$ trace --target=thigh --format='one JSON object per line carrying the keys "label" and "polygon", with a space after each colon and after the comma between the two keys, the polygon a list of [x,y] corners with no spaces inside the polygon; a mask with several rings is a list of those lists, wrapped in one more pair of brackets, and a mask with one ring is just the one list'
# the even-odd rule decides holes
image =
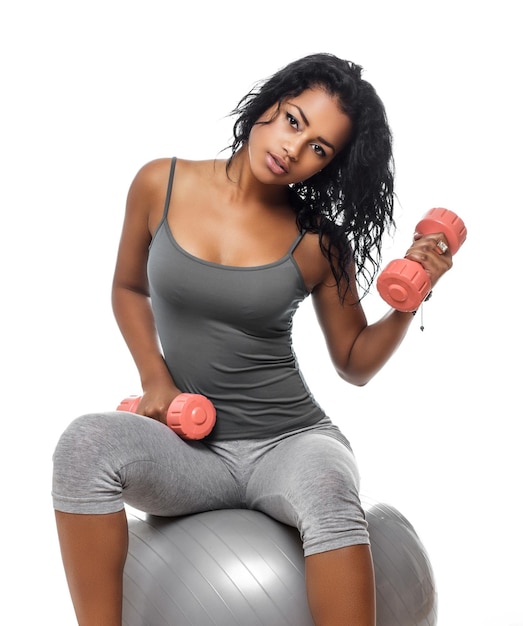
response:
{"label": "thigh", "polygon": [[367,525],[359,497],[359,475],[352,449],[338,438],[315,431],[292,436],[275,445],[261,460],[252,474],[247,489],[247,500],[248,506],[262,511],[283,522],[297,527],[301,534],[306,555],[355,544],[368,543]]}
{"label": "thigh", "polygon": [[127,503],[137,509],[157,515],[171,516],[187,514],[209,509],[235,506],[239,498],[239,490],[229,471],[218,455],[208,449],[204,443],[184,441],[165,425],[151,419],[124,412],[113,412],[87,415],[75,420],[64,433],[56,449],[53,488],[55,507],[66,512],[107,513],[119,510]]}

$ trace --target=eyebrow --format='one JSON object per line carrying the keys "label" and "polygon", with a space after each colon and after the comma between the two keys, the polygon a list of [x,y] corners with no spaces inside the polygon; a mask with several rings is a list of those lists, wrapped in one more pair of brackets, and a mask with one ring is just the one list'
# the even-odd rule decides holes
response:
{"label": "eyebrow", "polygon": [[[293,106],[298,109],[305,125],[308,127],[310,125],[309,121],[301,107],[291,102],[289,102],[290,105]],[[317,140],[327,146],[334,152],[336,152],[336,150],[334,146],[329,142],[322,137],[320,136],[321,137],[317,137]]]}

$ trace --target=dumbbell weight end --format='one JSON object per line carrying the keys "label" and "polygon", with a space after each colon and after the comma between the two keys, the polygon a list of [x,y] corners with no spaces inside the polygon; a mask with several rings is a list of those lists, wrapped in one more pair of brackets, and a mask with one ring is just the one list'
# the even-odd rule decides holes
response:
{"label": "dumbbell weight end", "polygon": [[[169,427],[181,437],[185,439],[198,440],[208,435],[213,429],[216,419],[216,412],[212,403],[204,396],[199,394],[181,393],[172,401],[167,411],[166,422]],[[136,412],[136,411],[142,396],[129,396],[120,403],[117,408],[118,411]]]}

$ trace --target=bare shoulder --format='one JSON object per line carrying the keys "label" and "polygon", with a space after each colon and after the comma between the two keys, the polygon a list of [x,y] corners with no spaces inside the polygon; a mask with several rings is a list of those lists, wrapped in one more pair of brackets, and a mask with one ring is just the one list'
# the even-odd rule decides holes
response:
{"label": "bare shoulder", "polygon": [[[147,222],[150,232],[154,232],[162,217],[167,196],[169,178],[173,157],[153,159],[144,164],[137,172],[130,186],[127,203],[128,213],[136,215]],[[179,158],[175,158],[174,183],[171,193],[171,200],[178,204],[184,204],[195,195],[211,187],[212,181],[217,179],[216,172],[220,165],[215,160],[201,161],[195,161]]]}
{"label": "bare shoulder", "polygon": [[171,158],[160,158],[151,161],[142,166],[136,174],[132,183],[131,189],[148,193],[153,192],[161,187],[163,187],[168,179],[171,162]]}
{"label": "bare shoulder", "polygon": [[[144,164],[138,171],[133,181],[133,185],[143,188],[149,191],[153,191],[159,188],[164,190],[168,179],[173,159],[172,157],[153,159]],[[203,178],[208,178],[212,171],[214,161],[193,161],[185,159],[175,158],[175,166],[176,178],[182,183],[188,179],[193,181]]]}
{"label": "bare shoulder", "polygon": [[[163,206],[166,196],[171,166],[173,161],[172,157],[153,159],[144,164],[137,172],[130,186],[129,197],[130,201],[150,210],[156,211]],[[205,176],[205,172],[210,169],[209,162],[205,161],[191,161],[177,158],[175,167],[176,187],[180,192],[185,188],[192,188],[200,183]]]}
{"label": "bare shoulder", "polygon": [[[197,189],[204,185],[208,185],[218,178],[216,174],[224,168],[225,161],[217,160],[191,160],[176,157],[175,162],[175,188],[179,194],[188,189],[192,190]],[[137,173],[133,182],[133,186],[149,194],[165,194],[173,158],[158,158],[143,165]]]}

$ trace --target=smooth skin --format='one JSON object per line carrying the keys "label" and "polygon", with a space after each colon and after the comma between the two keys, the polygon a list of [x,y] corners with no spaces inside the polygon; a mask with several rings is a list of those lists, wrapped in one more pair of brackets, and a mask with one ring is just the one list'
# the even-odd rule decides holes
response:
{"label": "smooth skin", "polygon": [[[211,262],[235,266],[253,266],[271,263],[283,257],[298,234],[294,213],[287,200],[287,184],[305,180],[327,165],[350,139],[352,122],[339,108],[336,99],[321,89],[310,89],[267,111],[260,119],[269,123],[254,126],[249,141],[235,156],[227,176],[225,160],[178,161],[168,223],[178,243],[190,254]],[[166,409],[179,392],[162,357],[150,303],[146,269],[149,244],[162,216],[171,159],[151,161],[140,170],[130,188],[113,283],[113,311],[138,369],[144,393],[137,412],[165,423]],[[314,308],[336,370],[345,381],[359,386],[364,385],[384,366],[403,339],[414,316],[391,309],[377,322],[368,325],[363,309],[350,295],[342,304],[331,269],[320,249],[317,234],[307,233],[293,254],[312,297]],[[55,512],[66,576],[80,626],[122,626],[122,576],[127,550],[127,525],[124,511],[109,515],[80,515]],[[375,626],[374,574],[370,546],[358,545],[306,557],[306,581],[309,604],[316,626]],[[442,255],[437,244],[445,235],[437,233],[421,237],[417,235],[405,256],[422,264],[434,285],[452,265],[450,251]]]}

